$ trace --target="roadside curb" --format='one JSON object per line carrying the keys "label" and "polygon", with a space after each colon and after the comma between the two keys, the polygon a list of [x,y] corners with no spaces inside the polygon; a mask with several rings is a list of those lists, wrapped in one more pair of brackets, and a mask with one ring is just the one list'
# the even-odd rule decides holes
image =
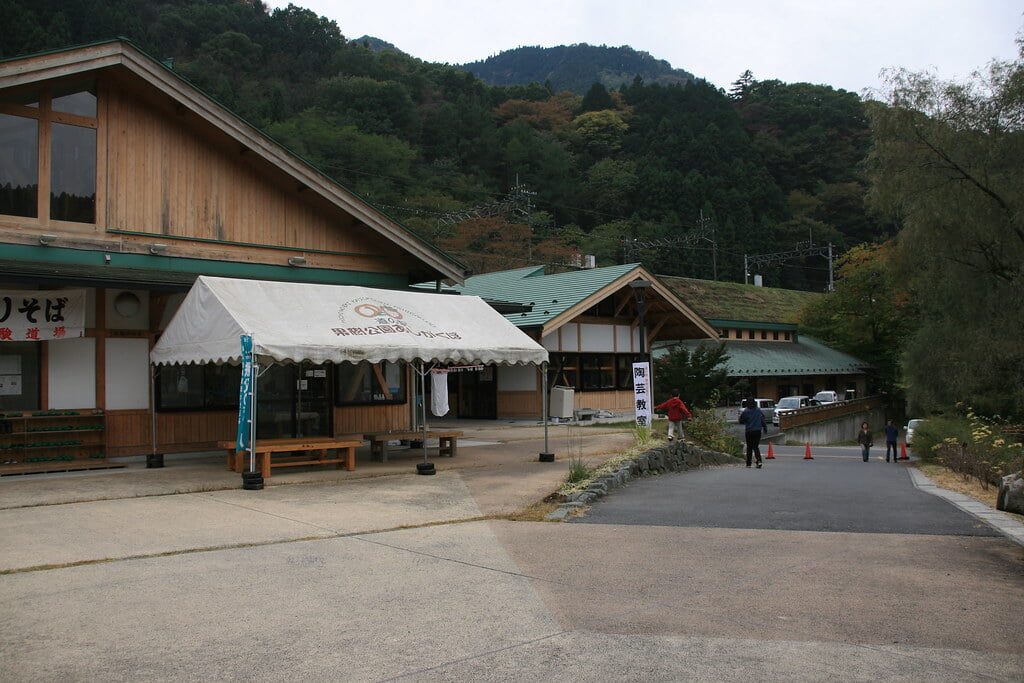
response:
{"label": "roadside curb", "polygon": [[1015,543],[1024,547],[1024,524],[1005,513],[963,494],[941,488],[925,474],[916,468],[907,468],[915,487],[925,492],[944,499],[960,509],[986,523]]}
{"label": "roadside curb", "polygon": [[677,440],[663,446],[656,447],[620,464],[614,471],[606,472],[595,478],[585,490],[569,494],[567,501],[560,504],[558,508],[545,517],[550,521],[563,521],[575,512],[585,507],[611,491],[637,478],[663,472],[680,472],[708,466],[725,465],[738,465],[743,463],[742,459],[722,453],[703,449],[693,444]]}

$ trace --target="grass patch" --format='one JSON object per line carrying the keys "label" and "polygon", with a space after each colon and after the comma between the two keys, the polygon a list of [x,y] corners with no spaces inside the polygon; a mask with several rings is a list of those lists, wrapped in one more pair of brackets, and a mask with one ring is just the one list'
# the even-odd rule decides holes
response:
{"label": "grass patch", "polygon": [[563,496],[586,489],[594,479],[607,472],[613,472],[624,462],[633,459],[651,449],[664,444],[666,440],[657,434],[649,432],[643,442],[637,442],[625,451],[605,460],[593,467],[586,467],[587,475],[583,478],[572,481],[572,470],[576,463],[572,461],[570,469],[570,476],[557,493]]}

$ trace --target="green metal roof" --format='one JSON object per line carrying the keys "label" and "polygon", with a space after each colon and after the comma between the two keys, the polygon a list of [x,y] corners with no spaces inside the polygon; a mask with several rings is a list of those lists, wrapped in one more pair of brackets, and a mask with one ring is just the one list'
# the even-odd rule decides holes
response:
{"label": "green metal roof", "polygon": [[[850,355],[832,348],[805,336],[801,336],[796,342],[725,341],[724,345],[729,357],[727,364],[730,377],[820,375],[839,375],[862,374],[873,366]],[[651,352],[656,357],[666,354],[669,345],[659,346]],[[689,349],[697,348],[699,341],[689,340],[678,343]]]}
{"label": "green metal roof", "polygon": [[450,289],[464,294],[478,296],[484,299],[522,304],[533,308],[530,312],[506,314],[505,317],[518,327],[540,327],[637,268],[640,264],[621,265],[550,274],[545,274],[543,265],[471,276],[463,286],[455,286]]}

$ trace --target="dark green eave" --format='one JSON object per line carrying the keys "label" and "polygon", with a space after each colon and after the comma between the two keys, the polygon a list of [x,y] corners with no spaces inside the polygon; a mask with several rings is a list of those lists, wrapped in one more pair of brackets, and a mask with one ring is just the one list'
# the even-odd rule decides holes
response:
{"label": "dark green eave", "polygon": [[717,319],[707,319],[708,323],[717,328],[732,328],[772,330],[796,332],[799,327],[795,324],[787,323],[750,321]]}
{"label": "dark green eave", "polygon": [[[745,341],[735,340],[723,341],[728,358],[727,365],[729,377],[796,376],[823,375],[846,375],[863,374],[873,366],[844,352],[829,347],[816,340],[803,336],[798,341],[790,342]],[[655,358],[664,355],[671,344],[666,344],[651,350]],[[675,342],[691,350],[698,346],[698,342],[694,340]]]}
{"label": "dark green eave", "polygon": [[390,289],[404,289],[408,287],[408,278],[402,274],[382,273],[245,263],[166,256],[80,250],[45,246],[0,245],[0,280],[50,284],[57,286],[109,287],[182,291],[188,290],[199,275],[279,281],[362,286]]}

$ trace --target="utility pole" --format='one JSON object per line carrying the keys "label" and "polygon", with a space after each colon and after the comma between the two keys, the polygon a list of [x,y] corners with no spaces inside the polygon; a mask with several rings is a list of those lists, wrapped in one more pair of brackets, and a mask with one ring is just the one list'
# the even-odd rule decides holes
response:
{"label": "utility pole", "polygon": [[744,254],[744,282],[749,283],[750,269],[762,265],[767,265],[775,263],[781,263],[798,258],[805,258],[811,256],[822,256],[827,258],[829,278],[828,291],[834,291],[833,270],[833,246],[830,242],[825,246],[815,246],[812,242],[798,243],[794,250],[786,252],[780,252],[768,254],[750,255]]}

